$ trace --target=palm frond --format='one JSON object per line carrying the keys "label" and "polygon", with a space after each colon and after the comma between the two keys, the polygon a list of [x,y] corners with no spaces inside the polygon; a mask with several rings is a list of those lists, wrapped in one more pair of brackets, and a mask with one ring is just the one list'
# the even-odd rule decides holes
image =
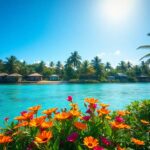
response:
{"label": "palm frond", "polygon": [[139,59],[141,60],[145,58],[150,57],[150,53],[149,53],[145,55],[141,58]]}
{"label": "palm frond", "polygon": [[150,45],[142,45],[143,46],[140,46],[136,49],[150,49]]}

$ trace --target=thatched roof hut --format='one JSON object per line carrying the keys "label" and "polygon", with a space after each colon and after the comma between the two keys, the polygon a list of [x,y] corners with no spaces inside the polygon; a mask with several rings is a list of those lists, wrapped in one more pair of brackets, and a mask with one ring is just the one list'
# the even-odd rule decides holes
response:
{"label": "thatched roof hut", "polygon": [[41,74],[37,73],[33,73],[33,74],[28,75],[28,80],[31,81],[41,81],[43,76]]}
{"label": "thatched roof hut", "polygon": [[17,73],[12,73],[14,74],[9,74],[7,77],[7,81],[10,82],[21,82],[22,80],[22,75],[21,75]]}
{"label": "thatched roof hut", "polygon": [[0,73],[0,81],[1,83],[6,82],[8,74],[6,73]]}
{"label": "thatched roof hut", "polygon": [[54,81],[58,81],[60,79],[59,76],[60,75],[52,74],[49,78],[49,80]]}

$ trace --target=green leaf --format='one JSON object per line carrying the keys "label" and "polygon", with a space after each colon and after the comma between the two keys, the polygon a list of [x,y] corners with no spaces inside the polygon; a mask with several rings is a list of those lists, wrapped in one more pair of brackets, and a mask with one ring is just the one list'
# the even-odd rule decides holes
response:
{"label": "green leaf", "polygon": [[53,145],[53,149],[55,150],[59,150],[59,145],[60,139],[61,138],[57,137]]}

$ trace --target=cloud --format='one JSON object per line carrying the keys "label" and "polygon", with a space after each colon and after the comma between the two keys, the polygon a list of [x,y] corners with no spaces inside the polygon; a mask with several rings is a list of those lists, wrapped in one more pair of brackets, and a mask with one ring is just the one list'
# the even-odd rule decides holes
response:
{"label": "cloud", "polygon": [[121,51],[120,50],[116,50],[114,53],[115,56],[119,56],[121,53]]}
{"label": "cloud", "polygon": [[101,58],[107,54],[104,52],[102,52],[96,55]]}
{"label": "cloud", "polygon": [[33,64],[38,64],[42,61],[39,60],[37,60],[33,62],[35,63]]}
{"label": "cloud", "polygon": [[25,61],[23,59],[19,59],[21,60],[19,61],[23,63]]}

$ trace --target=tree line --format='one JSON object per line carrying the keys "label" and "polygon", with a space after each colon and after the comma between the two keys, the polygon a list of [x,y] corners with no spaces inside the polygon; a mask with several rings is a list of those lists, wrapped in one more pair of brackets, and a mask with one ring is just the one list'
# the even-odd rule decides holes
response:
{"label": "tree line", "polygon": [[134,65],[130,62],[121,61],[116,67],[112,67],[111,63],[109,62],[103,63],[101,59],[97,56],[95,57],[90,61],[86,60],[82,60],[82,58],[77,51],[73,51],[64,64],[59,61],[58,60],[55,64],[52,60],[47,66],[43,60],[39,63],[28,64],[26,61],[21,62],[14,56],[7,57],[6,60],[4,60],[0,59],[0,72],[4,72],[9,74],[14,73],[18,73],[22,75],[25,77],[30,74],[36,72],[42,74],[45,79],[47,79],[50,75],[55,74],[59,75],[62,80],[82,80],[87,79],[92,80],[106,81],[109,75],[110,76],[114,76],[118,73],[122,73],[127,75],[130,82],[131,81],[136,81],[138,76],[144,75],[150,77],[150,67],[148,62],[141,61],[140,65]]}

